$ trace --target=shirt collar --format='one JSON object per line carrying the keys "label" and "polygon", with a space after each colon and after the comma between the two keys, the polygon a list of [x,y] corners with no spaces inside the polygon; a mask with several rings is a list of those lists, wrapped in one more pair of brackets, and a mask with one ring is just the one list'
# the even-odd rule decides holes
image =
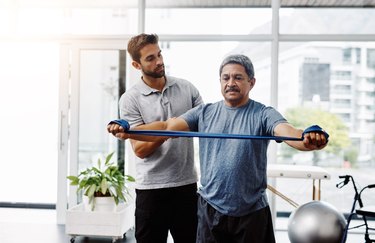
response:
{"label": "shirt collar", "polygon": [[[156,89],[152,88],[145,83],[141,78],[138,87],[140,91],[143,95],[151,95],[149,94],[160,92]],[[166,81],[165,88],[164,86],[163,91],[169,88],[170,87],[175,84],[175,80],[172,78],[165,76]]]}

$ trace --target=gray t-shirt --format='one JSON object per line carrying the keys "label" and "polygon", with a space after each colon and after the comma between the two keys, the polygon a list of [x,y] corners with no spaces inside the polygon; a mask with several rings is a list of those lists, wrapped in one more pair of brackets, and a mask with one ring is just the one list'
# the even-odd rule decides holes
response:
{"label": "gray t-shirt", "polygon": [[[270,140],[232,139],[222,139],[200,138],[199,143],[200,159],[201,181],[200,195],[211,205],[221,213],[232,216],[243,216],[257,210],[266,207],[268,203],[265,191],[267,186],[266,167],[267,169],[267,148]],[[247,104],[241,107],[235,108],[226,106],[223,101],[211,104],[202,105],[191,110],[181,116],[188,124],[191,131],[196,131],[208,133],[219,133],[253,135],[273,136],[274,129],[277,124],[287,122],[280,113],[273,109],[255,101],[250,100]]]}
{"label": "gray t-shirt", "polygon": [[[188,81],[169,76],[166,77],[167,82],[164,88],[161,92],[148,86],[141,80],[121,96],[119,104],[120,108],[120,117],[128,121],[131,127],[156,121],[164,121],[170,118],[179,116],[190,109],[203,103],[202,99],[197,89]],[[167,140],[155,151],[150,156],[143,159],[136,157],[136,174],[135,176],[137,189],[150,189],[174,187],[190,184],[197,181],[197,174],[194,163],[194,151],[192,138],[177,138]]]}

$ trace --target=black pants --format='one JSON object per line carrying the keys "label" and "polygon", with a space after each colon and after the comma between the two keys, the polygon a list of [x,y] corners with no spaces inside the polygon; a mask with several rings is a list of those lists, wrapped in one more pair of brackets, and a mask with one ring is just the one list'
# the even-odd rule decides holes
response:
{"label": "black pants", "polygon": [[138,243],[166,243],[169,230],[175,243],[196,243],[197,217],[197,186],[195,182],[194,184],[179,187],[147,190],[136,190],[135,230],[135,237]]}
{"label": "black pants", "polygon": [[251,213],[247,215],[239,217],[234,217],[222,214],[215,209],[202,198],[199,195],[198,202],[198,224],[197,243],[275,243],[275,239],[274,234],[270,209],[267,205],[267,207]]}

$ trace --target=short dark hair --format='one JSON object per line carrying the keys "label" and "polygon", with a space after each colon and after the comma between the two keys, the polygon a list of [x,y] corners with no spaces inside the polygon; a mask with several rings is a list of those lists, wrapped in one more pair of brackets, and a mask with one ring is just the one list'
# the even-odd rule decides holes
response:
{"label": "short dark hair", "polygon": [[253,65],[251,61],[247,56],[241,54],[237,54],[235,55],[230,55],[226,57],[225,57],[220,66],[219,73],[220,77],[221,76],[222,70],[225,65],[230,64],[238,64],[244,67],[247,74],[251,79],[254,78],[255,72],[254,74],[254,69]]}
{"label": "short dark hair", "polygon": [[134,61],[139,62],[141,57],[140,54],[140,50],[145,46],[149,44],[157,44],[159,39],[159,37],[155,34],[147,34],[143,33],[141,34],[140,34],[131,38],[128,43],[128,48],[127,50],[130,55]]}

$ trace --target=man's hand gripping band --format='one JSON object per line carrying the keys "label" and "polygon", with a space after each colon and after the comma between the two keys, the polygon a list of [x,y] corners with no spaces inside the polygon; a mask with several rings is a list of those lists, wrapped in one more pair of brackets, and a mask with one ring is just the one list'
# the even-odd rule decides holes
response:
{"label": "man's hand gripping band", "polygon": [[125,133],[132,134],[152,136],[158,136],[181,137],[191,137],[212,138],[235,139],[253,139],[270,140],[274,140],[279,143],[283,141],[303,141],[305,134],[313,132],[318,133],[323,133],[328,143],[329,134],[323,130],[320,126],[316,125],[311,126],[304,130],[301,138],[292,137],[276,136],[268,136],[250,135],[232,134],[210,133],[179,131],[153,130],[130,130],[130,126],[128,121],[121,119],[111,121],[108,125],[112,124],[116,124],[122,127]]}

